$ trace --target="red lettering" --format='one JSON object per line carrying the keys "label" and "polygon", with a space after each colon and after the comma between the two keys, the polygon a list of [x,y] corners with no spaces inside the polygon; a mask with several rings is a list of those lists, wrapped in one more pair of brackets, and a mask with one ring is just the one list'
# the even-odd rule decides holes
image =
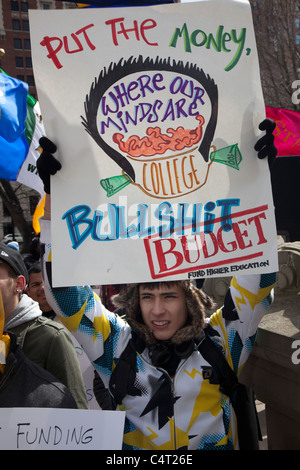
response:
{"label": "red lettering", "polygon": [[[62,68],[61,64],[57,58],[57,54],[60,50],[62,48],[63,42],[60,38],[56,37],[53,37],[45,36],[41,42],[41,45],[46,47],[48,51],[47,58],[52,59],[54,64],[58,69]],[[58,41],[59,45],[54,50],[51,43],[53,41]]]}
{"label": "red lettering", "polygon": [[[227,249],[224,243],[223,236],[224,232],[223,227],[220,227],[217,232],[217,238],[218,244],[222,252],[229,252],[234,251],[237,249],[237,245],[236,241],[228,242],[228,245],[231,245],[232,249],[231,250]],[[229,232],[225,232],[226,234]]]}
{"label": "red lettering", "polygon": [[[221,225],[216,232],[211,232],[207,233],[201,232],[197,235],[193,236],[183,236],[178,238],[156,239],[148,239],[145,243],[149,264],[153,277],[161,277],[165,274],[184,273],[195,269],[195,265],[199,269],[204,269],[205,266],[220,266],[229,262],[238,262],[242,260],[250,260],[262,255],[262,252],[253,253],[235,258],[228,258],[228,254],[223,260],[220,252],[228,253],[240,250],[246,250],[256,245],[259,245],[267,242],[263,232],[262,221],[266,219],[266,214],[263,212],[233,223],[231,231],[226,232]],[[154,259],[157,264],[157,270],[154,266]],[[218,258],[214,258],[217,254]]]}
{"label": "red lettering", "polygon": [[259,235],[259,240],[257,244],[259,245],[267,242],[266,237],[265,239],[264,235],[260,220],[261,218],[266,219],[266,217],[265,213],[261,213],[250,218],[248,220],[249,226],[253,220],[254,221],[257,231],[258,237]]}
{"label": "red lettering", "polygon": [[65,35],[63,38],[64,47],[66,52],[69,53],[75,53],[83,50],[83,47],[81,43],[74,33],[72,33],[71,36],[74,40],[78,47],[79,48],[71,51],[69,48],[68,39]]}
{"label": "red lettering", "polygon": [[95,50],[96,47],[94,46],[90,40],[90,39],[86,33],[86,29],[88,29],[94,26],[94,24],[90,24],[78,30],[75,34],[78,35],[82,33],[83,33],[85,39],[87,44],[91,50]]}
{"label": "red lettering", "polygon": [[[218,244],[217,239],[214,233],[212,232],[205,234],[202,232],[201,231],[200,236],[202,245],[202,249],[204,257],[207,258],[214,256],[218,251]],[[208,237],[210,237],[212,244],[213,249],[214,247],[214,251],[210,254],[209,255],[208,248],[208,247],[206,239]]]}
{"label": "red lettering", "polygon": [[[144,20],[141,24],[141,35],[143,39],[148,45],[153,46],[158,46],[158,43],[150,43],[147,39],[144,33],[145,30],[151,29],[156,27],[157,25],[157,24],[154,20],[150,19],[146,19],[148,20]],[[148,26],[147,23],[150,23]]]}
{"label": "red lettering", "polygon": [[[93,24],[90,24],[80,29],[76,32],[71,34],[71,37],[76,44],[78,48],[74,50],[70,50],[67,36],[63,36],[63,40],[58,37],[53,37],[45,36],[40,43],[42,46],[46,47],[48,52],[47,57],[52,60],[57,69],[59,69],[63,67],[60,61],[57,56],[63,45],[66,53],[70,54],[80,52],[84,50],[84,46],[83,45],[77,36],[82,33],[83,33],[87,46],[94,51],[95,47],[90,40],[86,32],[86,30],[94,26]],[[58,45],[55,49],[51,46],[53,41],[58,41]]]}
{"label": "red lettering", "polygon": [[[130,39],[128,33],[134,33],[134,36],[137,41],[140,41],[140,36],[149,46],[158,46],[158,43],[151,43],[147,38],[145,32],[156,27],[157,23],[151,19],[147,19],[142,22],[140,27],[137,20],[133,20],[133,25],[130,27],[125,27],[124,17],[120,17],[105,21],[105,25],[111,26],[111,31],[113,43],[115,46],[119,46],[118,39],[118,35],[123,35],[126,40]],[[117,29],[117,24],[119,24],[119,29]]]}
{"label": "red lettering", "polygon": [[107,20],[104,24],[111,25],[111,30],[113,42],[114,45],[118,46],[117,35],[116,27],[116,23],[118,23],[124,20],[124,16],[123,18],[116,18],[111,20]]}
{"label": "red lettering", "polygon": [[138,41],[140,40],[139,33],[138,24],[136,20],[134,20],[133,23],[133,28],[130,28],[126,29],[123,22],[121,22],[120,29],[121,30],[117,33],[119,34],[123,34],[124,36],[127,40],[129,39],[128,32],[134,32],[135,34],[135,36]]}
{"label": "red lettering", "polygon": [[[194,238],[194,244],[193,244],[191,249],[190,250],[188,240],[186,236],[184,236],[181,238],[181,242],[183,250],[184,259],[190,264],[195,263],[200,259],[200,251],[198,245],[197,239],[196,237],[192,237]],[[193,262],[191,259],[190,252],[197,253],[197,256],[195,260]]]}
{"label": "red lettering", "polygon": [[[171,269],[175,269],[182,264],[183,260],[183,255],[178,251],[173,249],[176,247],[176,240],[172,239],[165,239],[163,240],[157,240],[153,242],[155,246],[156,253],[158,262],[159,263],[160,271],[158,272],[163,272],[167,271]],[[169,254],[174,255],[175,259],[175,264],[172,266],[168,267],[167,264],[166,259],[166,255],[171,255]],[[168,250],[164,251],[162,245],[164,241],[164,243],[169,243],[170,248]]]}
{"label": "red lettering", "polygon": [[247,246],[242,238],[248,236],[248,232],[246,230],[243,232],[241,232],[239,225],[239,224],[243,224],[247,225],[247,222],[244,220],[237,223],[233,223],[233,230],[235,234],[236,239],[238,243],[239,248],[242,249],[248,248],[252,246],[253,246],[251,240],[250,242]]}

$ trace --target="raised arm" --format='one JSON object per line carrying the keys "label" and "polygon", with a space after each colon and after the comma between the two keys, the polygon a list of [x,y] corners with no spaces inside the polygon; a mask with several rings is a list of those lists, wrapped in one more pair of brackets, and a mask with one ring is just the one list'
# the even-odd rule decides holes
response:
{"label": "raised arm", "polygon": [[[48,139],[42,138],[40,143],[43,147],[43,151],[38,161],[38,171],[43,181],[46,195],[45,202],[44,217],[40,220],[41,230],[41,252],[42,270],[45,292],[48,302],[56,313],[64,325],[76,338],[97,370],[101,375],[106,386],[107,386],[115,361],[119,356],[130,337],[130,330],[127,324],[117,315],[107,310],[103,305],[100,299],[90,286],[60,287],[54,289],[52,285],[51,262],[51,216],[50,175],[54,175],[62,166],[51,153],[57,148]],[[48,161],[51,169],[47,171]]]}

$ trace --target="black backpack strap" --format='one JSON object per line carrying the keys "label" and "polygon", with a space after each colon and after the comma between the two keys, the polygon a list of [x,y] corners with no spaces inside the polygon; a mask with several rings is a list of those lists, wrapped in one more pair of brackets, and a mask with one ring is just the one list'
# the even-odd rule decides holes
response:
{"label": "black backpack strap", "polygon": [[233,399],[233,395],[238,385],[238,379],[235,373],[231,368],[228,363],[223,353],[219,347],[215,344],[208,334],[206,328],[204,331],[205,335],[198,345],[198,349],[201,354],[206,361],[212,366],[214,373],[220,385],[220,390],[229,397]]}
{"label": "black backpack strap", "polygon": [[141,391],[134,386],[137,369],[136,364],[137,353],[141,353],[145,346],[144,341],[138,336],[134,332],[132,337],[129,341],[125,349],[121,355],[117,364],[111,376],[109,384],[109,389],[114,398],[116,404],[121,404],[123,399],[127,394],[137,396],[141,396]]}
{"label": "black backpack strap", "polygon": [[233,404],[237,419],[238,427],[239,446],[241,450],[259,450],[259,441],[262,441],[262,436],[255,401],[254,393],[252,389],[243,384],[239,383],[234,403]]}
{"label": "black backpack strap", "polygon": [[250,388],[240,383],[237,376],[228,363],[222,351],[213,341],[208,334],[209,328],[204,329],[205,336],[198,346],[198,350],[204,358],[212,367],[215,375],[220,386],[220,390],[229,397],[234,408],[237,420],[238,428],[239,446],[241,450],[259,450],[259,440],[262,440],[259,422],[255,402],[254,393]]}
{"label": "black backpack strap", "polygon": [[115,404],[111,395],[108,390],[105,386],[100,376],[96,370],[94,370],[93,389],[94,394],[95,398],[99,405],[102,410],[111,410],[115,409]]}

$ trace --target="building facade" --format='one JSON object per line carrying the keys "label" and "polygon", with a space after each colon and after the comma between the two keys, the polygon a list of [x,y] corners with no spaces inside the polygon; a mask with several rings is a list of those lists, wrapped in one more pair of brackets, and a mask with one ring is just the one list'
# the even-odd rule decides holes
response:
{"label": "building facade", "polygon": [[2,57],[0,57],[0,66],[11,76],[26,82],[29,86],[29,93],[37,99],[37,96],[34,79],[34,75],[32,66],[30,36],[30,30],[28,14],[28,9],[57,9],[76,8],[75,4],[71,2],[66,2],[50,0],[0,0],[0,49],[2,49]]}

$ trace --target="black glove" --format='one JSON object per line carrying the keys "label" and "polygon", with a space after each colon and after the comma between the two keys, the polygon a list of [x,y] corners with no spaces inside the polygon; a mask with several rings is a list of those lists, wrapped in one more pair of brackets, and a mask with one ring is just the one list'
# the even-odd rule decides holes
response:
{"label": "black glove", "polygon": [[259,128],[261,131],[265,130],[266,134],[258,140],[253,149],[259,153],[257,155],[259,159],[268,158],[269,169],[270,167],[270,170],[277,154],[277,149],[274,143],[274,137],[273,132],[276,127],[276,123],[270,119],[266,119],[260,123]]}
{"label": "black glove", "polygon": [[61,169],[61,164],[52,154],[56,152],[57,148],[55,144],[50,140],[46,137],[41,137],[39,141],[40,145],[43,150],[40,156],[37,161],[37,169],[40,177],[44,185],[44,189],[45,193],[50,194],[50,175],[54,175],[57,171]]}

